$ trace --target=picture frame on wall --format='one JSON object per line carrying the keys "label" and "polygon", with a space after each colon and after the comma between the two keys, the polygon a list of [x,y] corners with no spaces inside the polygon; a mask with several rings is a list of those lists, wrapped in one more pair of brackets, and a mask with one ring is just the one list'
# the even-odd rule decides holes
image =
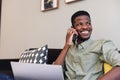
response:
{"label": "picture frame on wall", "polygon": [[79,0],[65,0],[65,2],[66,4],[78,1],[81,1]]}
{"label": "picture frame on wall", "polygon": [[59,8],[58,7],[58,0],[41,0],[41,11],[44,11],[42,12],[55,9]]}

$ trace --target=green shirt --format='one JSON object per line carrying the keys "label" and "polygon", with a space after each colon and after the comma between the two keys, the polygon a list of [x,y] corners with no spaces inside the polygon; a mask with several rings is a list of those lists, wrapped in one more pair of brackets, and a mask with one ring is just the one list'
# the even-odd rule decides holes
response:
{"label": "green shirt", "polygon": [[117,49],[113,43],[109,40],[98,40],[94,41],[90,39],[86,41],[81,44],[78,44],[76,43],[72,45],[71,46],[68,51],[66,56],[65,63],[65,80],[97,80],[97,78],[101,76],[102,74],[103,76],[103,62],[106,62],[113,66],[120,65],[120,55],[117,50]]}

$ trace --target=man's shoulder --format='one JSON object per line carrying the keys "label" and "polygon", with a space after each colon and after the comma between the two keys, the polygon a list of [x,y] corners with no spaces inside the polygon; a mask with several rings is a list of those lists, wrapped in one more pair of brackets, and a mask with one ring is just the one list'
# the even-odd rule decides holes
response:
{"label": "man's shoulder", "polygon": [[98,40],[94,40],[93,39],[94,43],[99,43],[103,44],[109,42],[113,42],[111,40],[107,39],[96,39]]}
{"label": "man's shoulder", "polygon": [[106,39],[98,39],[96,40],[92,40],[95,42],[107,42],[112,40]]}

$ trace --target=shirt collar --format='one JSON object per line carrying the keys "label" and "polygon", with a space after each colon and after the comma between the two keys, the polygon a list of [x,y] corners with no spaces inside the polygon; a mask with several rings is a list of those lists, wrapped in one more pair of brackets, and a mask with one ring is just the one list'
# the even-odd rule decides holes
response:
{"label": "shirt collar", "polygon": [[87,45],[89,45],[94,41],[90,39],[89,39],[85,41],[80,44],[77,43],[77,40],[76,43],[75,43],[78,48],[86,49],[85,48],[89,46]]}

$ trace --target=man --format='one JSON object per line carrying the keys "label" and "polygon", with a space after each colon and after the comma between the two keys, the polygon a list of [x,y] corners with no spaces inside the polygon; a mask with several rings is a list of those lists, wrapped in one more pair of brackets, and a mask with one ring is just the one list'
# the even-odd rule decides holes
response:
{"label": "man", "polygon": [[[71,19],[72,27],[68,29],[66,36],[66,41],[63,49],[58,57],[54,63],[55,64],[59,65],[63,65],[64,70],[65,74],[65,80],[120,80],[120,55],[117,50],[117,49],[113,43],[111,42],[113,41],[101,39],[102,40],[91,40],[90,37],[92,32],[92,28],[91,19],[89,13],[85,11],[78,11],[72,15]],[[113,66],[112,70],[111,70],[106,74],[104,74],[103,69],[103,63],[106,62]]]}

